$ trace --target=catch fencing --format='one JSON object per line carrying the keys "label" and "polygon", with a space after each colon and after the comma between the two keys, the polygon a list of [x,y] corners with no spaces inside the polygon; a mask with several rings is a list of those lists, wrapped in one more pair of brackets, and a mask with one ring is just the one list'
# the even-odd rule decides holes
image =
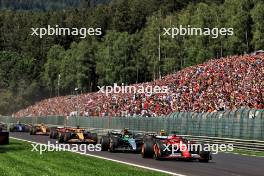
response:
{"label": "catch fencing", "polygon": [[206,113],[184,112],[176,112],[167,116],[155,117],[68,117],[68,118],[60,116],[34,117],[15,118],[9,117],[0,117],[0,122],[9,123],[14,123],[19,120],[22,123],[26,123],[33,124],[40,123],[63,126],[76,126],[78,125],[85,128],[116,129],[128,128],[139,131],[149,131],[156,132],[162,129],[167,131],[168,133],[173,132],[183,135],[198,136],[202,136],[226,138],[258,140],[264,141],[264,110],[248,109],[239,109],[232,111],[223,111]]}

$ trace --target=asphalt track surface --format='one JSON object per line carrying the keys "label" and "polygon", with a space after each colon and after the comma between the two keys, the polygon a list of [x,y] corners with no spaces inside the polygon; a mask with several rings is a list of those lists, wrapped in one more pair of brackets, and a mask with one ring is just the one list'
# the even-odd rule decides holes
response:
{"label": "asphalt track surface", "polygon": [[[213,159],[208,163],[202,163],[195,161],[181,161],[169,160],[157,161],[153,159],[143,159],[140,154],[128,153],[112,153],[105,151],[98,152],[89,152],[87,153],[112,159],[144,166],[167,171],[188,176],[264,176],[264,157],[254,157],[238,155],[225,153],[221,153],[213,155]],[[10,136],[16,138],[46,144],[50,141],[50,142],[55,144],[56,140],[51,139],[47,136],[39,136],[41,135],[32,136],[27,133],[10,133]]]}

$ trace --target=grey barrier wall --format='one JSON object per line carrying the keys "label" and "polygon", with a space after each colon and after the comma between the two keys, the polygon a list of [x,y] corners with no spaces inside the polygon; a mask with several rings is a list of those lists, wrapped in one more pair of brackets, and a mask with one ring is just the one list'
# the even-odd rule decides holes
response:
{"label": "grey barrier wall", "polygon": [[31,124],[42,123],[63,126],[65,125],[70,126],[75,126],[80,125],[81,127],[90,128],[118,129],[127,128],[140,131],[158,131],[162,129],[166,130],[168,133],[173,132],[183,135],[203,136],[220,137],[243,139],[264,140],[264,110],[246,109],[241,109],[233,111],[226,111],[206,113],[182,112],[176,112],[167,116],[157,117],[68,117],[68,118],[60,116],[36,117],[13,118],[9,117],[0,117],[0,122],[9,123],[14,123],[19,120],[22,123],[33,123]]}

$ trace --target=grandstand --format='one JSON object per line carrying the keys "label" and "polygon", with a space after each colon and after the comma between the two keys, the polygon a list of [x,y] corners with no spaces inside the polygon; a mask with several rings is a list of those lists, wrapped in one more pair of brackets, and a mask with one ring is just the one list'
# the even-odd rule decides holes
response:
{"label": "grandstand", "polygon": [[233,56],[217,59],[213,59],[202,64],[186,68],[175,73],[162,77],[162,79],[140,84],[136,84],[133,86],[146,85],[155,86],[168,86],[170,91],[166,94],[162,93],[149,96],[143,93],[141,94],[111,94],[108,96],[100,92],[82,94],[78,96],[62,96],[43,100],[12,115],[17,117],[30,116],[37,116],[60,115],[67,116],[76,111],[78,104],[80,115],[85,116],[158,116],[167,115],[173,112],[179,111],[209,112],[243,108],[249,108],[264,109],[264,53],[259,53],[254,55]]}

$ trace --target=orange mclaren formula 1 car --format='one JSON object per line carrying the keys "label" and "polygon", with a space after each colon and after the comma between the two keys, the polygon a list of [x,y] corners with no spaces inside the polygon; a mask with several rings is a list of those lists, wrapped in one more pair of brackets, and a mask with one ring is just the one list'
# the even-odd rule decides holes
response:
{"label": "orange mclaren formula 1 car", "polygon": [[198,160],[201,162],[207,162],[212,159],[211,153],[212,152],[203,150],[203,145],[189,141],[181,137],[174,134],[172,135],[163,135],[165,134],[157,135],[154,134],[150,135],[146,135],[143,140],[142,151],[141,149],[141,154],[143,158],[154,158],[158,160],[165,159],[189,160]]}
{"label": "orange mclaren formula 1 car", "polygon": [[98,138],[96,133],[92,133],[82,128],[76,127],[78,128],[64,127],[59,127],[54,130],[52,130],[50,134],[50,138],[55,139],[59,139],[57,140],[61,143],[82,143],[93,144],[97,144]]}
{"label": "orange mclaren formula 1 car", "polygon": [[30,129],[30,135],[49,135],[50,133],[50,129],[47,125],[41,124],[34,124],[36,125],[32,125]]}

